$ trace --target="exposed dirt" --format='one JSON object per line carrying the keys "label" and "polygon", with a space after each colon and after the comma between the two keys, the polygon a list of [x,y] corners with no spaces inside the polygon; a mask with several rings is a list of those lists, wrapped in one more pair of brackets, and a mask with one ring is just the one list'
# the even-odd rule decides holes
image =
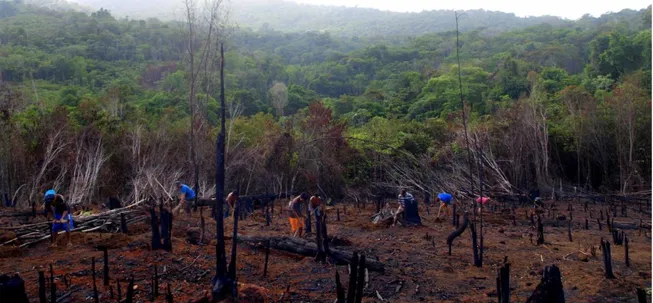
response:
{"label": "exposed dirt", "polygon": [[[625,267],[623,246],[612,245],[613,269],[617,279],[604,279],[602,252],[598,249],[601,237],[612,242],[612,238],[603,220],[603,230],[599,231],[596,221],[600,207],[592,204],[593,219],[576,204],[573,216],[573,243],[568,240],[566,221],[555,227],[554,219],[545,213],[545,245],[531,244],[530,237],[535,241],[537,231],[531,227],[526,208],[516,209],[517,226],[513,226],[510,212],[485,213],[485,255],[483,268],[473,266],[470,229],[454,241],[451,257],[447,254],[446,237],[454,229],[450,219],[435,220],[436,208],[430,208],[430,215],[420,206],[423,226],[410,228],[373,226],[368,218],[374,213],[371,203],[365,210],[348,206],[346,215],[339,205],[341,221],[336,221],[336,208],[329,208],[329,235],[337,237],[338,247],[349,250],[359,250],[385,264],[385,273],[370,272],[365,302],[380,302],[377,293],[388,302],[496,302],[496,272],[506,255],[511,265],[511,302],[524,302],[539,282],[543,268],[555,263],[561,270],[567,302],[636,302],[636,288],[650,287],[651,281],[651,231],[628,230],[631,266]],[[100,295],[100,302],[115,302],[117,295],[116,279],[120,279],[123,299],[130,275],[135,277],[135,298],[142,302],[150,301],[153,267],[158,265],[160,294],[155,302],[164,302],[165,287],[170,283],[175,302],[186,302],[200,298],[211,289],[210,283],[215,267],[215,250],[213,245],[192,245],[186,242],[187,231],[199,226],[199,213],[193,213],[189,218],[184,213],[176,217],[173,226],[173,252],[150,251],[150,229],[146,221],[130,225],[128,234],[74,233],[72,249],[65,246],[65,237],[59,237],[59,247],[52,249],[48,240],[29,248],[21,249],[11,246],[0,247],[0,273],[17,273],[24,279],[31,302],[38,302],[38,270],[48,271],[49,265],[53,265],[58,297],[71,292],[63,302],[84,302],[92,299],[91,257],[96,258],[96,281]],[[333,302],[335,298],[335,270],[340,272],[343,285],[347,285],[347,267],[316,263],[312,258],[271,250],[267,278],[262,277],[265,250],[238,243],[237,261],[240,302],[274,302],[284,295],[284,301],[301,302]],[[278,202],[271,226],[265,226],[265,220],[258,211],[246,220],[239,222],[239,233],[247,235],[284,235],[289,233],[289,223],[283,215],[278,213]],[[101,246],[109,247],[110,276],[114,299],[109,299],[110,287],[103,286],[103,264]],[[232,217],[225,220],[228,261],[231,250]],[[207,237],[215,236],[215,222],[207,218]],[[640,214],[629,209],[629,217],[617,220],[639,222]],[[10,219],[14,226],[24,223],[16,218],[2,218],[0,226],[7,226]],[[559,203],[557,214],[569,215],[565,203]],[[0,239],[11,239],[11,235],[0,232]],[[435,245],[425,237],[427,233],[435,238]],[[590,230],[585,230],[585,217],[589,219]],[[592,244],[596,249],[596,256],[591,255]],[[290,294],[284,294],[289,285]],[[641,215],[648,220],[650,215]]]}

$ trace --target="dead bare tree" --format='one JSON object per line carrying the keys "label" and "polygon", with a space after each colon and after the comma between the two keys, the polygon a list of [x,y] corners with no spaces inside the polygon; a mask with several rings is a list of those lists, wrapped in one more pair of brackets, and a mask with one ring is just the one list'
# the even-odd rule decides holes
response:
{"label": "dead bare tree", "polygon": [[[38,191],[43,188],[43,178],[48,171],[55,160],[70,144],[65,138],[63,129],[59,129],[54,131],[52,135],[48,137],[48,142],[45,149],[42,162],[31,183],[31,188],[28,197],[28,201],[33,201]],[[60,173],[58,178],[59,182],[54,181],[59,185],[61,184],[65,175],[65,171]],[[58,188],[53,184],[52,188]]]}
{"label": "dead bare tree", "polygon": [[85,144],[86,139],[82,136],[77,146],[75,163],[71,182],[68,191],[68,203],[71,205],[79,204],[91,198],[96,186],[97,179],[101,168],[108,158],[104,153],[104,149],[100,138],[95,145]]}

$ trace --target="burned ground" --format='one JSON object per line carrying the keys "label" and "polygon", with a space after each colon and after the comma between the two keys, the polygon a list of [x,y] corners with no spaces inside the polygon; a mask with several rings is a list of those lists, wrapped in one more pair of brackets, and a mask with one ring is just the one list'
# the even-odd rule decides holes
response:
{"label": "burned ground", "polygon": [[[346,213],[340,204],[340,221],[336,221],[336,207],[329,207],[328,233],[336,239],[329,245],[347,250],[360,252],[385,264],[385,273],[370,271],[363,302],[416,302],[497,302],[496,285],[497,272],[507,255],[510,266],[511,302],[525,302],[540,281],[545,266],[556,265],[561,269],[566,302],[637,302],[636,289],[648,287],[651,282],[651,227],[641,230],[625,230],[629,241],[630,267],[626,267],[624,246],[612,245],[612,265],[616,279],[605,279],[602,253],[599,249],[602,238],[613,243],[612,235],[605,226],[599,231],[596,219],[607,206],[590,204],[586,213],[581,205],[574,205],[572,230],[573,242],[569,242],[567,222],[563,221],[556,225],[553,217],[562,214],[569,215],[565,204],[559,202],[557,214],[543,213],[545,245],[535,245],[537,231],[527,214],[528,208],[515,208],[515,227],[510,211],[485,212],[484,264],[482,268],[474,267],[469,229],[453,242],[452,255],[447,254],[446,237],[455,229],[450,220],[435,220],[434,208],[428,214],[424,205],[420,205],[423,226],[410,228],[375,226],[369,222],[375,207],[370,204],[362,210],[348,205]],[[150,301],[155,265],[159,275],[159,296],[155,302],[165,302],[164,293],[169,283],[176,303],[199,299],[210,290],[211,279],[215,271],[215,240],[205,245],[192,245],[187,242],[188,231],[196,231],[199,225],[199,213],[177,215],[173,224],[173,252],[150,251],[151,235],[149,222],[143,221],[130,225],[128,234],[110,233],[74,233],[74,248],[64,246],[65,237],[59,237],[59,248],[51,249],[47,240],[25,249],[10,245],[0,246],[0,273],[8,274],[17,273],[26,281],[26,290],[31,302],[38,302],[38,271],[44,271],[49,278],[49,265],[52,264],[60,302],[84,302],[93,298],[91,258],[96,258],[96,279],[101,302],[116,302],[119,279],[124,299],[128,280],[133,274],[136,301]],[[335,271],[339,271],[342,284],[347,286],[348,266],[316,263],[313,258],[271,249],[267,277],[262,277],[266,249],[240,241],[238,247],[237,272],[240,302],[272,302],[279,301],[306,302],[333,302],[336,297]],[[266,226],[265,218],[258,212],[239,223],[239,235],[275,236],[288,234],[288,220],[276,208],[271,226]],[[103,286],[103,253],[97,248],[108,247],[110,287]],[[631,209],[626,217],[616,217],[615,222],[639,222],[640,213]],[[232,217],[225,221],[228,258],[232,242]],[[215,222],[207,218],[207,239],[215,235]],[[1,226],[6,226],[17,218],[1,218]],[[0,238],[12,238],[11,232],[4,232]],[[646,223],[651,215],[640,214]],[[585,230],[586,217],[590,228]],[[314,242],[314,235],[305,238]],[[112,291],[115,299],[109,298]]]}

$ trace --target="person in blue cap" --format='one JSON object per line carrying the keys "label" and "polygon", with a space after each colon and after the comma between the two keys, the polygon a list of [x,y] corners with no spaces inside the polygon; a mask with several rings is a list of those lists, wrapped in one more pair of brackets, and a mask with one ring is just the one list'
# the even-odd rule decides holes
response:
{"label": "person in blue cap", "polygon": [[70,233],[74,226],[72,217],[69,206],[65,201],[63,196],[50,189],[45,193],[46,213],[51,212],[53,216],[52,229],[52,243],[51,247],[57,247],[57,236],[59,231],[65,230],[66,232],[68,242],[67,245],[72,247],[71,235]]}
{"label": "person in blue cap", "polygon": [[449,207],[453,202],[453,198],[451,194],[444,192],[437,194],[436,201],[441,201],[441,204],[439,208],[437,217],[435,218],[440,218],[440,213],[443,207],[447,210],[447,215],[450,215],[450,211]]}
{"label": "person in blue cap", "polygon": [[185,184],[183,184],[179,181],[176,181],[175,183],[179,192],[180,206],[182,205],[186,205],[187,213],[189,209],[190,211],[190,205],[195,202],[196,195],[192,188],[191,188]]}

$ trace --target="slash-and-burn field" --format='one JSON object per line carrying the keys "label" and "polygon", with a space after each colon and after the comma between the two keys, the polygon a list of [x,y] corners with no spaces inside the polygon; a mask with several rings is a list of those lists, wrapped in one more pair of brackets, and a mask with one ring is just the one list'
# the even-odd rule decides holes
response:
{"label": "slash-and-burn field", "polygon": [[[525,302],[539,284],[544,266],[557,265],[561,270],[565,299],[569,302],[637,302],[636,288],[649,288],[651,281],[651,244],[650,213],[640,213],[636,207],[627,210],[627,217],[622,216],[620,207],[614,222],[636,228],[624,230],[628,238],[630,267],[625,264],[625,245],[614,245],[612,233],[607,230],[605,213],[614,216],[606,204],[589,204],[588,211],[574,201],[572,219],[572,242],[568,233],[568,201],[558,201],[555,210],[542,213],[545,244],[536,245],[537,229],[527,214],[533,207],[517,208],[513,210],[507,205],[497,204],[494,213],[484,210],[484,265],[480,268],[473,265],[470,228],[453,241],[452,254],[448,255],[447,237],[455,228],[450,217],[443,220],[436,220],[437,207],[419,206],[423,227],[393,227],[372,225],[370,218],[376,210],[373,204],[358,209],[352,204],[327,207],[330,247],[347,251],[358,251],[368,258],[384,263],[384,272],[369,271],[362,302],[497,302],[497,272],[507,255],[510,266],[511,302]],[[25,241],[18,240],[0,246],[0,274],[19,274],[24,281],[30,302],[39,302],[39,271],[44,271],[48,282],[52,265],[59,302],[93,302],[92,258],[95,258],[96,281],[100,302],[118,302],[118,280],[124,300],[129,278],[134,277],[134,303],[151,301],[155,266],[158,274],[158,295],[155,302],[166,302],[165,294],[169,285],[175,302],[195,301],[210,293],[212,278],[215,272],[215,222],[206,218],[206,245],[190,244],[189,237],[195,238],[199,234],[200,212],[175,215],[172,230],[172,252],[150,249],[152,235],[148,209],[135,207],[136,214],[148,218],[129,224],[126,235],[114,228],[112,233],[95,230],[73,233],[73,247],[66,247],[65,236],[58,237],[58,248],[50,248],[49,240],[22,247]],[[335,272],[339,272],[342,283],[347,289],[348,265],[319,264],[313,258],[271,248],[267,272],[264,278],[265,246],[239,241],[237,247],[237,272],[239,302],[334,302],[336,295]],[[281,236],[289,234],[289,223],[285,214],[279,212],[281,201],[277,201],[270,227],[266,225],[266,220],[259,209],[238,223],[238,234],[245,236]],[[44,217],[28,218],[2,216],[0,223],[0,245],[15,238],[15,231],[6,227],[45,222]],[[601,238],[611,242],[612,266],[615,279],[605,279],[603,255],[600,246]],[[225,219],[227,261],[231,253],[233,217]],[[102,247],[108,248],[109,286],[103,285],[104,265]],[[308,234],[304,239],[315,242],[315,234]],[[10,209],[2,209],[4,215],[11,213]],[[597,218],[601,221],[602,231],[598,227]],[[563,214],[565,218],[555,222]]]}

